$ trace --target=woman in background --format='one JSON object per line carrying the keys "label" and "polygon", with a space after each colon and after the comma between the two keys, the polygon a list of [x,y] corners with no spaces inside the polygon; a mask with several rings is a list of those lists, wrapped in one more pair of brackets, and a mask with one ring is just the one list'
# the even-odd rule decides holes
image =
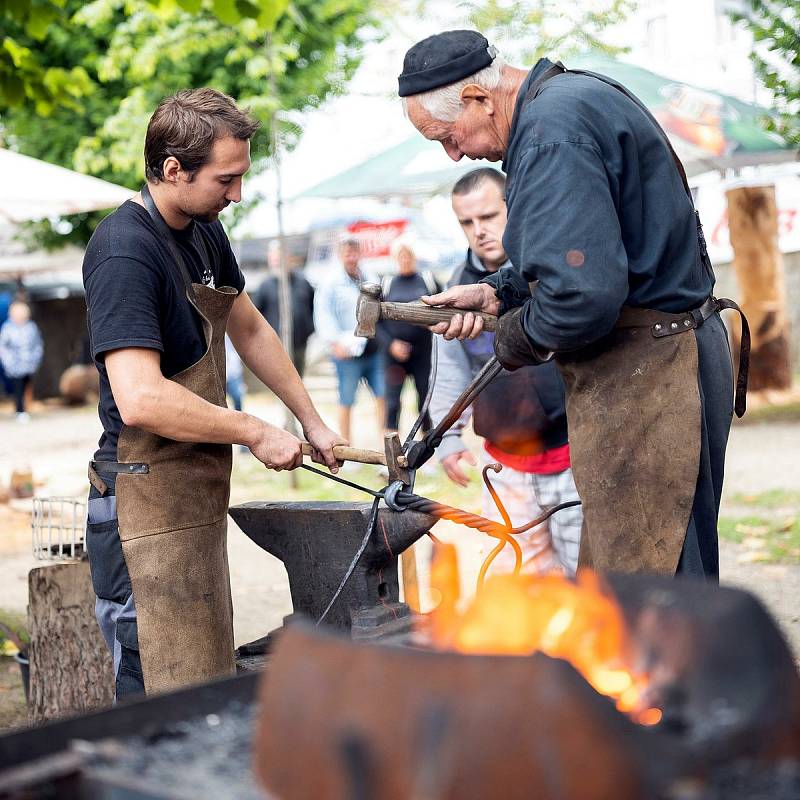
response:
{"label": "woman in background", "polygon": [[[418,398],[418,408],[420,408],[427,393],[431,363],[432,334],[426,329],[401,322],[381,320],[378,325],[377,335],[386,354],[385,376],[386,392],[386,430],[392,433],[398,429],[400,412],[400,397],[406,377],[413,378]],[[417,301],[420,297],[441,290],[431,272],[418,273],[415,251],[410,241],[402,236],[393,242],[390,252],[397,265],[397,274],[383,279],[383,301],[406,302]],[[423,431],[427,431],[431,425],[427,414],[423,426]]]}

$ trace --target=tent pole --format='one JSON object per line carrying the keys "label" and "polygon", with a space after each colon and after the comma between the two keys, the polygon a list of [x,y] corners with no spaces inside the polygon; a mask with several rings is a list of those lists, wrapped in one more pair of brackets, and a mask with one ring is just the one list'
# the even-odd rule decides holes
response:
{"label": "tent pole", "polygon": [[[270,69],[270,89],[275,105],[270,124],[271,142],[276,191],[275,203],[278,232],[279,271],[278,276],[279,286],[280,334],[281,342],[289,357],[293,362],[293,312],[290,293],[289,265],[286,251],[283,218],[283,202],[280,141],[278,130],[279,118],[277,82],[274,69]],[[288,408],[284,406],[284,428],[294,435],[300,435],[296,419]],[[290,486],[294,489],[298,488],[298,470],[294,470],[289,473]],[[266,40],[267,58],[272,58],[272,37],[269,33]]]}

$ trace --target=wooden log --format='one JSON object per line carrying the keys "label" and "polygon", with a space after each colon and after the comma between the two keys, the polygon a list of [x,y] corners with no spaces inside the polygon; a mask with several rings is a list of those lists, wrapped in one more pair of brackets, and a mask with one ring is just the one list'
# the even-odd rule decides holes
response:
{"label": "wooden log", "polygon": [[401,553],[402,580],[404,600],[414,613],[421,613],[421,608],[416,556],[413,544]]}
{"label": "wooden log", "polygon": [[59,380],[59,395],[69,403],[81,404],[86,402],[90,394],[99,394],[99,374],[94,365],[72,365],[63,372]]}
{"label": "wooden log", "polygon": [[35,568],[29,572],[29,597],[28,616],[30,636],[30,686],[29,711],[32,722],[39,723],[64,715],[81,713],[94,709],[110,706],[113,702],[114,680],[112,659],[94,616],[95,598],[87,562],[71,562]]}
{"label": "wooden log", "polygon": [[[783,259],[778,243],[778,220],[774,185],[761,186],[741,186],[727,190],[730,238],[734,253],[734,269],[740,291],[740,304],[749,322],[752,338],[750,365],[749,389],[753,391],[787,389],[791,387],[790,342],[787,315],[786,283]],[[734,338],[738,340],[739,330],[734,328]]]}

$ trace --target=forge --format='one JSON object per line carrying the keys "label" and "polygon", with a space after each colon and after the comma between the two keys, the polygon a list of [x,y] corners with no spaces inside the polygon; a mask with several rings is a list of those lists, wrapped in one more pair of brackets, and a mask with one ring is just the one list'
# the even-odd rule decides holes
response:
{"label": "forge", "polygon": [[336,627],[290,626],[279,639],[265,674],[254,672],[0,738],[0,797],[68,796],[78,798],[239,798],[361,800],[476,800],[483,798],[555,800],[796,800],[800,795],[800,674],[778,628],[758,601],[743,592],[685,580],[638,576],[610,576],[607,583],[622,612],[636,657],[648,666],[651,699],[663,713],[658,724],[640,725],[597,690],[567,661],[538,653],[521,656],[473,655],[397,645],[386,639],[356,641]]}

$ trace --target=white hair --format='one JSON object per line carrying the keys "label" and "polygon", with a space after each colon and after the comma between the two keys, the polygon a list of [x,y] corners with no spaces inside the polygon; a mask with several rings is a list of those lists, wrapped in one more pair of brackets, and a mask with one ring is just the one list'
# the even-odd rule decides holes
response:
{"label": "white hair", "polygon": [[[461,93],[464,87],[471,84],[477,85],[487,90],[494,90],[499,86],[502,78],[502,72],[505,62],[502,57],[497,55],[490,65],[469,76],[454,83],[415,95],[424,109],[435,119],[444,122],[452,122],[456,120],[462,111],[463,105],[461,98]],[[403,104],[404,113],[408,116],[407,105],[408,97],[403,97]]]}

